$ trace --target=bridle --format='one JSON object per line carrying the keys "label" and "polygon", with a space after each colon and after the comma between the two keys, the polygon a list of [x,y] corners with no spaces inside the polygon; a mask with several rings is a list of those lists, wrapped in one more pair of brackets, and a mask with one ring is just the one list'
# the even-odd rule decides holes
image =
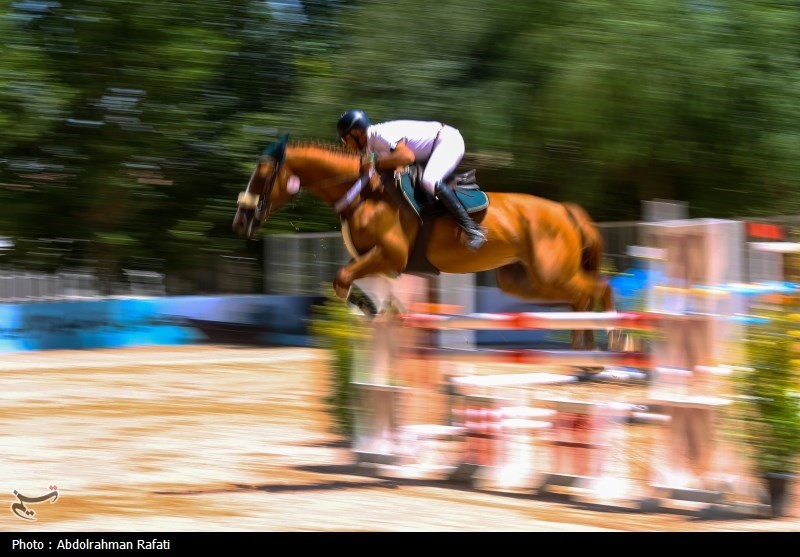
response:
{"label": "bridle", "polygon": [[237,204],[240,209],[255,211],[255,217],[262,221],[262,215],[266,218],[270,212],[271,206],[265,207],[268,201],[274,188],[277,176],[283,161],[281,157],[274,157],[271,155],[262,155],[259,159],[258,164],[251,177],[251,185],[260,165],[269,160],[276,160],[270,175],[262,180],[260,189],[261,193],[257,195],[248,190],[240,193],[237,200]]}

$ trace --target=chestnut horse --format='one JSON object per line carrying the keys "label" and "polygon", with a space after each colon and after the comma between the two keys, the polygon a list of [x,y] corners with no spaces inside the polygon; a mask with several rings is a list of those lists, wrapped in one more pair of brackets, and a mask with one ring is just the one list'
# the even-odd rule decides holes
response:
{"label": "chestnut horse", "polygon": [[[599,272],[603,245],[598,229],[585,211],[575,204],[557,202],[522,193],[490,193],[488,208],[471,215],[485,228],[488,241],[476,252],[470,251],[461,241],[462,232],[451,216],[440,216],[429,225],[425,254],[429,262],[441,272],[460,274],[496,270],[497,285],[503,292],[524,300],[542,300],[568,303],[573,311],[611,310],[614,310],[612,290]],[[338,297],[352,301],[351,288],[355,280],[374,275],[397,276],[402,273],[420,274],[407,269],[411,251],[422,227],[419,217],[403,197],[391,177],[380,178],[376,173],[352,203],[341,203],[359,177],[361,160],[359,154],[339,147],[310,144],[287,144],[288,136],[264,149],[245,192],[240,193],[232,230],[250,239],[268,217],[286,203],[302,188],[336,209],[341,218],[343,237],[359,254],[336,273],[333,285]],[[594,336],[591,331],[573,331],[573,349],[594,349]]]}

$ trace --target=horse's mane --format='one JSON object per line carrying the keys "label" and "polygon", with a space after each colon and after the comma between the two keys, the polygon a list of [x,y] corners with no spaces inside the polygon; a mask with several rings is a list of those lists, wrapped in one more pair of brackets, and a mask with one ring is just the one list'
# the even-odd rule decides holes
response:
{"label": "horse's mane", "polygon": [[334,155],[352,158],[360,156],[359,153],[348,148],[344,144],[332,142],[327,142],[316,139],[303,139],[299,140],[291,140],[287,146],[300,149],[305,148],[320,149]]}

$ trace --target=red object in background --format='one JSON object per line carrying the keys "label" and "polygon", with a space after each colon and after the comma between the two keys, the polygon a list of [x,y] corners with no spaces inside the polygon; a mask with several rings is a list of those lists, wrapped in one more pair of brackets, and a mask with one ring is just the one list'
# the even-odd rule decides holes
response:
{"label": "red object in background", "polygon": [[747,225],[747,237],[755,239],[778,240],[785,240],[785,233],[782,226],[773,224],[749,222]]}

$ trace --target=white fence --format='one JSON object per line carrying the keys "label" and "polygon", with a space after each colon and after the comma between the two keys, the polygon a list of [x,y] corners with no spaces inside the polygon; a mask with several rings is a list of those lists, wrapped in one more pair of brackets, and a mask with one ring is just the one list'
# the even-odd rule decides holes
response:
{"label": "white fence", "polygon": [[85,270],[74,270],[55,273],[46,273],[25,271],[9,268],[0,268],[0,301],[9,303],[51,300],[77,300],[111,296],[128,297],[165,296],[164,278],[163,274],[145,271],[125,270],[126,281],[112,284],[106,284],[101,286],[96,276]]}

